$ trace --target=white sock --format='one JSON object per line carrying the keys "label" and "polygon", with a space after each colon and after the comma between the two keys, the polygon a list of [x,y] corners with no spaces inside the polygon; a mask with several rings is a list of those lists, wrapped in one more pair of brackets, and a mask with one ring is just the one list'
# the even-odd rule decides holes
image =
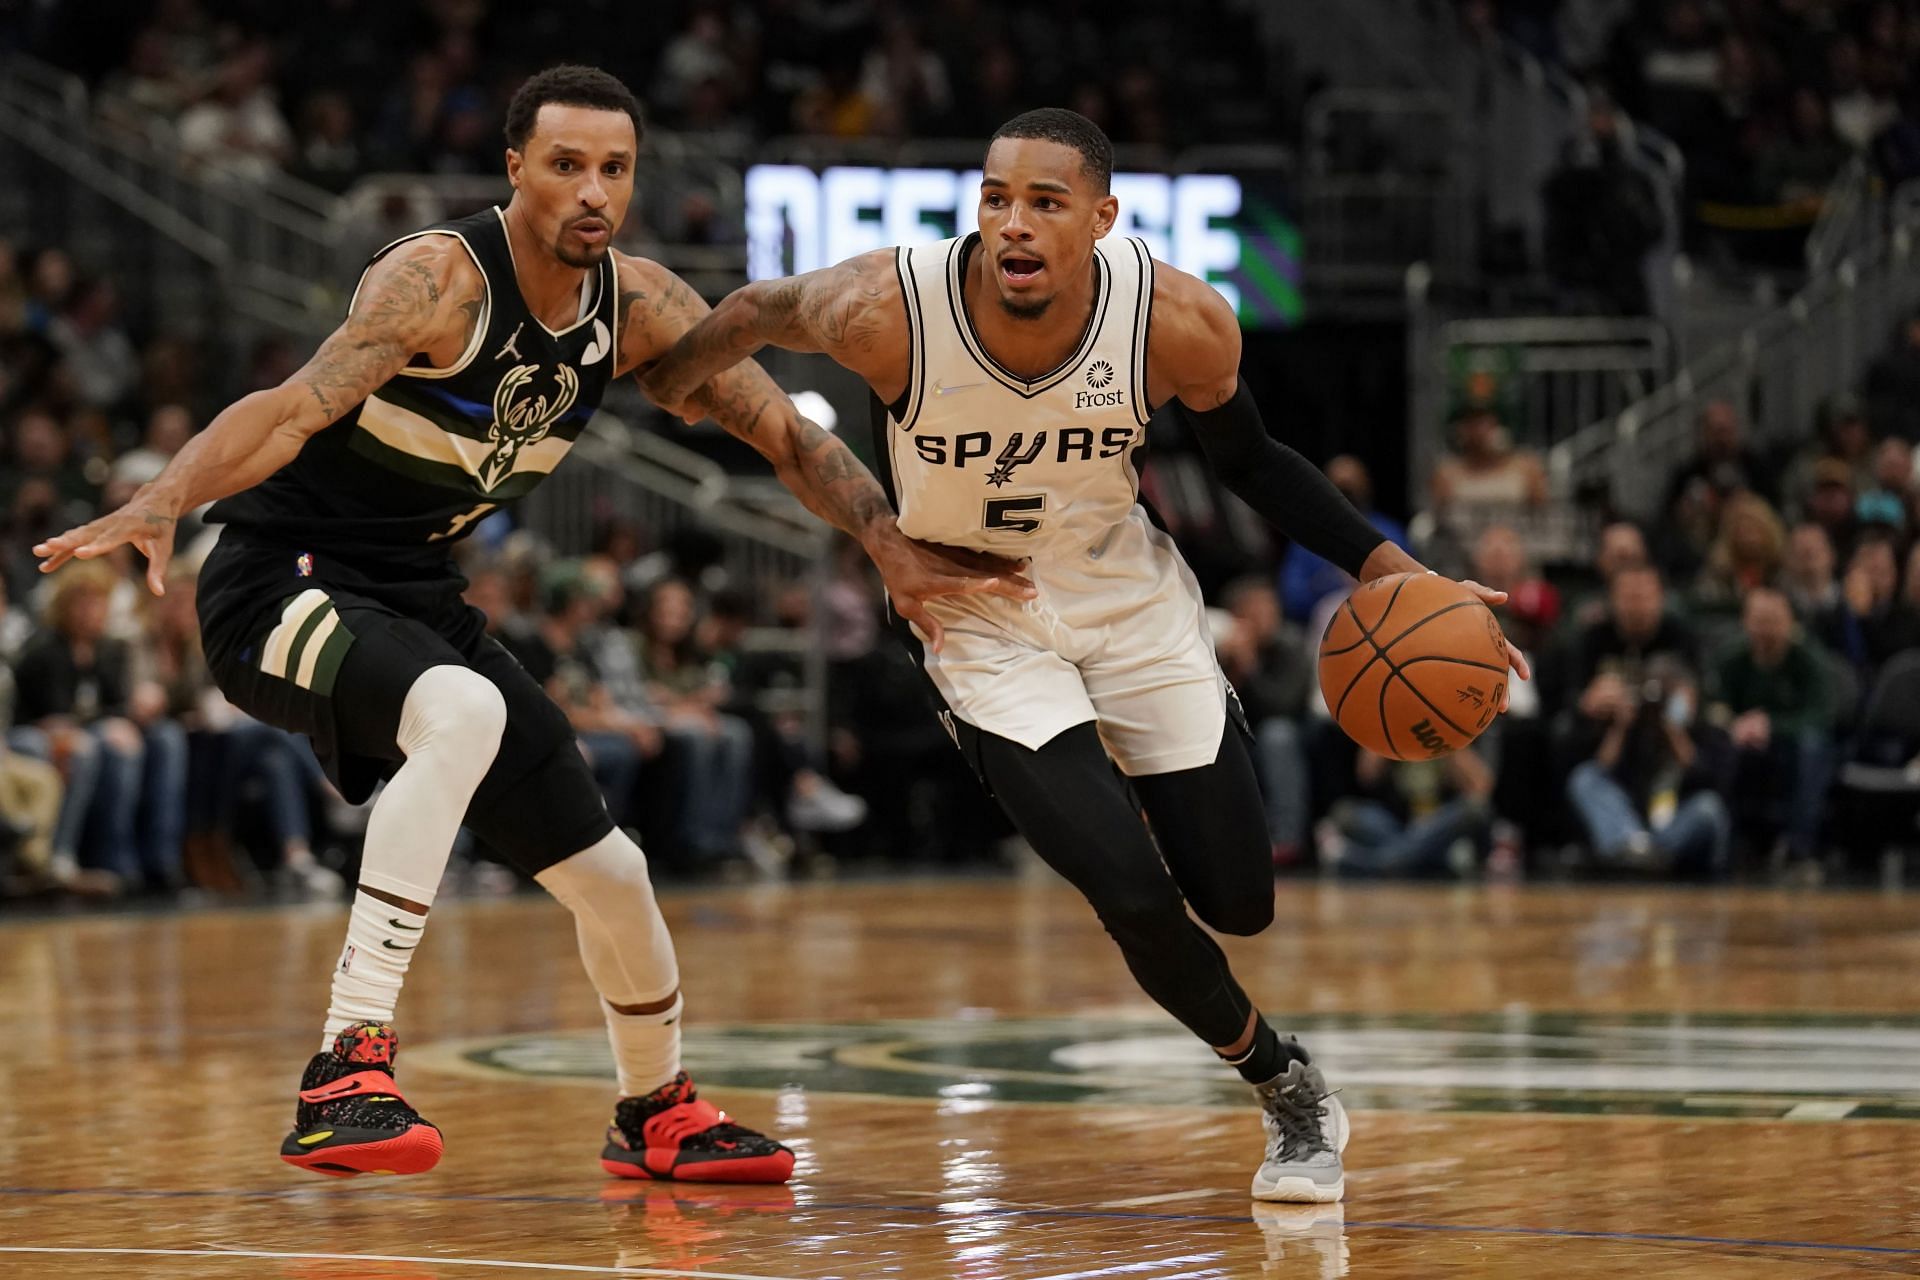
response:
{"label": "white sock", "polygon": [[673,1080],[681,1069],[681,1018],[685,1000],[676,996],[673,1005],[663,1012],[654,1014],[622,1014],[603,1000],[602,1004],[617,1070],[619,1091],[622,1097],[643,1096]]}
{"label": "white sock", "polygon": [[423,933],[426,918],[375,898],[363,889],[356,891],[345,944],[333,977],[331,1001],[324,1030],[322,1051],[331,1050],[335,1036],[347,1026],[362,1022],[391,1022],[408,965]]}
{"label": "white sock", "polygon": [[[537,874],[536,879],[574,914],[583,964],[600,997],[623,1097],[643,1095],[672,1080],[680,1068],[682,1000],[678,997],[679,979],[671,938],[652,890],[644,853],[617,828],[600,841]],[[672,1005],[658,1014],[620,1014],[610,1006],[650,1005],[671,997]]]}
{"label": "white sock", "polygon": [[425,918],[370,896],[366,887],[430,907],[468,805],[496,755],[506,721],[505,701],[494,683],[469,668],[447,665],[430,668],[414,681],[404,700],[395,740],[406,758],[382,791],[369,816],[360,876],[346,940],[335,974],[325,1034],[325,1049],[340,1029],[359,1021],[389,1021]]}

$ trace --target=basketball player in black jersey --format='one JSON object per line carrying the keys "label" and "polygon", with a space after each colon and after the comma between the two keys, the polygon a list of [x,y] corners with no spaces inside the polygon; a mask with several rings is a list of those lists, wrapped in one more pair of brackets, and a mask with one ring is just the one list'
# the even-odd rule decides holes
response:
{"label": "basketball player in black jersey", "polygon": [[[362,869],[320,1051],[306,1068],[284,1160],[327,1175],[424,1172],[440,1159],[442,1136],[406,1100],[395,1082],[394,1006],[458,828],[463,823],[572,910],[586,969],[601,998],[622,1091],[601,1160],[615,1176],[722,1181],[785,1181],[793,1154],[700,1100],[679,1064],[680,989],[674,954],[639,848],[613,824],[562,713],[485,629],[448,552],[485,515],[525,493],[559,462],[613,379],[663,354],[707,308],[678,278],[657,264],[609,250],[631,199],[641,113],[623,84],[591,67],[557,67],[528,80],[510,104],[506,128],[510,203],[396,241],[367,267],[344,323],[291,380],[228,407],[125,507],[37,546],[45,571],[131,543],[147,556],[150,588],[161,593],[177,517],[218,498],[209,518],[227,525],[199,580],[206,658],[228,698],[260,719],[310,736],[331,778],[356,802],[387,780],[369,821]],[[941,593],[1030,591],[1006,562],[917,546],[899,532],[881,489],[841,442],[804,418],[759,368],[745,364],[691,394],[705,413],[761,451],[811,511],[860,539],[909,613]]]}
{"label": "basketball player in black jersey", "polygon": [[[1298,1042],[1278,1036],[1241,989],[1217,944],[1187,913],[1234,935],[1259,933],[1274,917],[1269,847],[1243,722],[1206,641],[1197,588],[1171,544],[1140,511],[1132,455],[1151,411],[1177,401],[1225,484],[1295,540],[1364,580],[1422,568],[1382,536],[1301,456],[1269,436],[1239,372],[1240,330],[1233,309],[1209,284],[1149,258],[1142,243],[1099,244],[1115,223],[1111,144],[1093,123],[1069,111],[1037,110],[1003,125],[986,153],[975,235],[910,250],[873,252],[807,275],[752,284],[730,295],[641,380],[657,402],[670,405],[765,344],[825,353],[866,379],[878,399],[876,457],[910,534],[1010,556],[1029,546],[1036,600],[935,601],[949,641],[941,658],[923,657],[954,739],[1035,850],[1088,898],[1144,990],[1254,1084],[1268,1137],[1252,1195],[1270,1201],[1338,1202],[1344,1190],[1345,1113]],[[1491,605],[1505,596],[1468,583]],[[908,642],[933,638],[916,623]]]}

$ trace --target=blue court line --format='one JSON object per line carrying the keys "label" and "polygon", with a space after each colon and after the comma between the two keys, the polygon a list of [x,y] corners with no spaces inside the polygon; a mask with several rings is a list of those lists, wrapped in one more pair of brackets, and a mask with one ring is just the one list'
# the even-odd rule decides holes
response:
{"label": "blue court line", "polygon": [[[1920,1257],[1920,1247],[1879,1246],[1855,1243],[1802,1241],[1563,1228],[1434,1223],[1393,1220],[1354,1220],[1343,1223],[1345,1229],[1414,1231],[1444,1234],[1541,1237],[1657,1244],[1698,1245]],[[955,1212],[933,1205],[850,1204],[817,1202],[774,1207],[709,1195],[705,1199],[694,1195],[679,1197],[699,1207],[737,1207],[798,1215],[817,1212],[896,1213],[966,1217],[1039,1217],[1252,1225],[1252,1216],[1155,1213],[1061,1208],[986,1208]],[[208,1190],[141,1188],[60,1188],[0,1187],[0,1195],[27,1197],[93,1196],[162,1199],[218,1198],[311,1200],[330,1193],[315,1188]],[[460,1203],[592,1205],[619,1206],[629,1201],[596,1197],[505,1194],[438,1194],[400,1193],[383,1195],[381,1199]]]}

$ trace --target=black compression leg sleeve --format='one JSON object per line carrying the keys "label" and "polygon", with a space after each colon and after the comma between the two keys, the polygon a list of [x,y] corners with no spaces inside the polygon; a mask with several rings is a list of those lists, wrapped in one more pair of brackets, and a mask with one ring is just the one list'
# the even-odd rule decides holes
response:
{"label": "black compression leg sleeve", "polygon": [[[1210,1046],[1232,1045],[1244,1034],[1252,1008],[1216,942],[1189,916],[1179,888],[1162,861],[1126,785],[1109,760],[1092,723],[1084,723],[1062,733],[1036,751],[965,725],[963,748],[974,755],[984,782],[1040,856],[1087,898],[1145,992]],[[1256,798],[1252,811],[1257,824],[1261,812]]]}
{"label": "black compression leg sleeve", "polygon": [[1273,921],[1274,895],[1271,851],[1258,784],[1244,732],[1229,718],[1215,763],[1194,769],[1132,778],[1165,861],[1196,915],[1209,926],[1226,934],[1256,935]]}

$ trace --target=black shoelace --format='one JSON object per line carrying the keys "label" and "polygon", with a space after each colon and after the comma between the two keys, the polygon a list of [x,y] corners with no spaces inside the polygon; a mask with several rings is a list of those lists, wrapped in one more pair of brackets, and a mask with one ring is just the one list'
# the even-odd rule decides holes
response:
{"label": "black shoelace", "polygon": [[1268,1098],[1267,1113],[1275,1119],[1280,1131],[1282,1156],[1289,1159],[1333,1150],[1324,1126],[1328,1111],[1324,1103],[1327,1096],[1315,1094],[1310,1085],[1303,1083],[1288,1089],[1275,1090]]}

